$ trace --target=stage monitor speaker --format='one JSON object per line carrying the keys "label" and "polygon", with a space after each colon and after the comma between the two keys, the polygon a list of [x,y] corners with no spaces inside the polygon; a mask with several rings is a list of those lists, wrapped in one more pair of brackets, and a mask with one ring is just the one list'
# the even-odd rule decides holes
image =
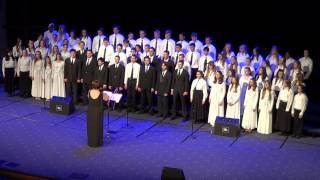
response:
{"label": "stage monitor speaker", "polygon": [[169,167],[165,167],[162,169],[161,180],[185,180],[185,177],[182,169],[175,168]]}
{"label": "stage monitor speaker", "polygon": [[65,115],[69,115],[73,113],[74,111],[74,105],[71,97],[67,97],[65,98],[63,97],[53,96],[50,102],[50,112],[53,113],[61,114]]}
{"label": "stage monitor speaker", "polygon": [[229,118],[221,117],[217,116],[216,119],[214,129],[214,134],[216,135],[232,137],[238,137],[240,134],[240,124],[239,119],[235,119]]}

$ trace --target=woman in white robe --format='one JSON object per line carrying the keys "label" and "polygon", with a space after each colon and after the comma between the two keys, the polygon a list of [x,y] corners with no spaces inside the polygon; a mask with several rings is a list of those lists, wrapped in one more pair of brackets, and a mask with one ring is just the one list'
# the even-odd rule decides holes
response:
{"label": "woman in white robe", "polygon": [[257,106],[259,95],[258,89],[256,84],[255,80],[251,79],[249,83],[248,89],[245,96],[244,107],[244,112],[242,122],[242,126],[245,130],[245,131],[250,133],[253,129],[257,128]]}
{"label": "woman in white robe", "polygon": [[52,77],[53,81],[52,88],[52,94],[50,95],[54,96],[65,97],[65,91],[64,74],[64,60],[63,62],[60,52],[57,56],[56,60],[52,63]]}
{"label": "woman in white robe", "polygon": [[42,98],[45,98],[47,102],[48,101],[51,99],[52,83],[52,67],[51,60],[49,56],[47,56],[45,60],[44,71],[44,97]]}
{"label": "woman in white robe", "polygon": [[271,134],[272,132],[272,114],[274,99],[274,94],[271,88],[271,85],[269,81],[265,81],[264,86],[264,87],[261,91],[259,103],[259,112],[258,125],[257,132],[263,134]]}
{"label": "woman in white robe", "polygon": [[49,51],[46,47],[45,41],[44,40],[40,40],[39,45],[39,46],[36,50],[36,51],[40,51],[42,59],[43,61],[45,58],[49,53]]}
{"label": "woman in white robe", "polygon": [[217,116],[223,117],[224,115],[224,99],[226,90],[226,86],[224,82],[222,73],[221,71],[217,71],[216,73],[215,80],[211,89],[209,99],[210,106],[209,108],[208,123],[213,126],[215,125],[215,121]]}
{"label": "woman in white robe", "polygon": [[[226,116],[224,117],[229,118],[238,119],[240,120],[240,91],[241,93],[239,82],[237,77],[232,77],[231,82],[231,84],[228,89],[227,98],[227,105]],[[238,122],[240,123],[240,121]]]}
{"label": "woman in white robe", "polygon": [[35,97],[38,101],[42,96],[43,98],[43,63],[41,53],[40,51],[37,51],[35,57],[35,58],[32,63],[31,69],[32,85],[31,93],[32,97]]}
{"label": "woman in white robe", "polygon": [[241,90],[240,97],[240,115],[243,115],[244,108],[243,106],[245,98],[246,92],[248,88],[249,82],[252,78],[250,68],[245,68],[245,73],[242,77],[241,75],[239,82]]}

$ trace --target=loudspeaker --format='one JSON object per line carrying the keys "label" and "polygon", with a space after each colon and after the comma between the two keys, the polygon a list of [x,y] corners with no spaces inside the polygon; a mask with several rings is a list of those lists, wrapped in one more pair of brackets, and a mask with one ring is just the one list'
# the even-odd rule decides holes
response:
{"label": "loudspeaker", "polygon": [[63,97],[53,96],[50,102],[50,112],[53,113],[68,115],[69,115],[74,112],[74,105],[71,97],[67,97],[65,98]]}
{"label": "loudspeaker", "polygon": [[232,137],[238,137],[240,134],[240,124],[239,119],[235,119],[222,117],[216,117],[216,119],[214,129],[214,134],[216,135]]}
{"label": "loudspeaker", "polygon": [[185,180],[185,177],[182,169],[175,168],[169,167],[165,167],[162,169],[161,180]]}

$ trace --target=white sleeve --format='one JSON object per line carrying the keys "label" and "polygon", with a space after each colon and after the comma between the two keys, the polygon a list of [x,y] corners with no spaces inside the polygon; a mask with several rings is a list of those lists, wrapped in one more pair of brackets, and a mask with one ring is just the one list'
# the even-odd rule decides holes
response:
{"label": "white sleeve", "polygon": [[288,100],[286,108],[286,112],[288,112],[289,111],[293,101],[293,98],[294,94],[292,90],[290,88],[289,92],[290,90]]}
{"label": "white sleeve", "polygon": [[313,62],[311,59],[309,64],[308,62],[308,64],[309,70],[306,75],[305,78],[306,79],[308,79],[310,76],[312,72],[313,66]]}
{"label": "white sleeve", "polygon": [[206,102],[205,101],[208,95],[207,92],[208,92],[207,89],[207,84],[203,79],[204,84],[203,82],[203,98],[202,102]]}
{"label": "white sleeve", "polygon": [[272,111],[274,102],[274,92],[273,91],[269,92],[271,93],[271,98],[269,106],[269,111]]}
{"label": "white sleeve", "polygon": [[304,96],[304,100],[303,105],[301,111],[299,115],[302,116],[303,116],[305,111],[306,111],[308,100],[307,96],[305,94]]}
{"label": "white sleeve", "polygon": [[195,80],[193,80],[192,83],[190,90],[190,100],[192,103],[193,97],[193,91],[195,87]]}
{"label": "white sleeve", "polygon": [[128,63],[125,67],[125,73],[124,80],[124,84],[127,85],[128,72],[128,68],[129,64]]}
{"label": "white sleeve", "polygon": [[5,66],[4,68],[5,64],[5,56],[2,61],[2,69],[3,77],[5,77]]}

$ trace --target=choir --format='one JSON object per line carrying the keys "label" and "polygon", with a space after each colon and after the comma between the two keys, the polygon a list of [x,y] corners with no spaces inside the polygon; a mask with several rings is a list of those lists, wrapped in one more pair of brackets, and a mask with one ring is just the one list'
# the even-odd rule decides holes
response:
{"label": "choir", "polygon": [[[81,29],[81,35],[78,39],[74,30],[67,34],[65,25],[60,25],[57,32],[54,25],[50,23],[47,31],[37,37],[36,41],[29,40],[25,49],[22,40],[18,38],[12,50],[8,50],[2,62],[2,70],[5,81],[5,91],[12,97],[14,90],[14,80],[17,76],[19,80],[20,97],[26,98],[31,96],[37,99],[43,98],[48,101],[54,96],[71,97],[76,105],[81,100],[84,105],[88,104],[88,92],[93,81],[98,80],[104,90],[116,91],[127,96],[127,107],[128,111],[153,114],[157,111],[159,117],[166,118],[171,114],[171,119],[175,119],[179,115],[197,122],[207,122],[214,127],[216,117],[221,116],[238,119],[243,129],[247,132],[257,129],[258,134],[271,134],[275,129],[284,134],[291,132],[293,127],[293,137],[301,137],[304,113],[306,109],[308,100],[304,90],[306,85],[305,81],[309,79],[313,68],[313,63],[308,50],[304,50],[303,57],[298,60],[293,59],[288,51],[282,57],[278,50],[277,46],[273,46],[268,56],[264,59],[259,48],[254,46],[251,57],[245,44],[240,45],[238,54],[233,53],[231,42],[226,43],[221,53],[217,53],[217,49],[213,44],[213,40],[211,36],[206,37],[204,44],[200,41],[196,32],[191,33],[191,40],[187,43],[185,32],[179,33],[178,41],[173,40],[171,30],[166,30],[162,40],[160,30],[156,29],[153,33],[154,38],[150,41],[145,30],[139,30],[139,38],[135,40],[132,32],[126,37],[120,33],[120,26],[114,25],[110,36],[105,35],[103,29],[99,28],[96,35],[92,40],[85,29]],[[118,106],[120,111],[123,107],[123,99]]]}

